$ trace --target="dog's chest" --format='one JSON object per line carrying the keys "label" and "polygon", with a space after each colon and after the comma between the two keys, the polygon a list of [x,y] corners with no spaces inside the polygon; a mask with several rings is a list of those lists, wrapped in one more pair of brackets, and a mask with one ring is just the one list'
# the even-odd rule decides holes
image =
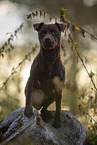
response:
{"label": "dog's chest", "polygon": [[44,71],[40,72],[38,78],[40,79],[37,80],[39,85],[39,86],[43,91],[48,92],[52,91],[55,87],[53,83],[53,80],[55,76],[55,73],[49,70],[50,71]]}
{"label": "dog's chest", "polygon": [[60,77],[61,67],[58,66],[60,66],[60,62],[59,58],[56,62],[54,58],[53,60],[53,57],[52,57],[48,59],[47,58],[47,57],[43,59],[42,60],[40,56],[42,55],[39,55],[38,60],[38,62],[35,68],[36,68],[35,72],[37,73],[35,73],[36,83],[37,81],[36,85],[38,89],[39,88],[46,92],[49,92],[55,89],[54,80],[55,77]]}

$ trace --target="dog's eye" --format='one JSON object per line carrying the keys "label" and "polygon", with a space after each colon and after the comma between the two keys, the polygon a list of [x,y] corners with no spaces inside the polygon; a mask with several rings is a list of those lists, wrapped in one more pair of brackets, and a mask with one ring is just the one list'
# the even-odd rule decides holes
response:
{"label": "dog's eye", "polygon": [[46,31],[41,31],[41,35],[44,36],[46,33]]}
{"label": "dog's eye", "polygon": [[57,35],[57,31],[56,30],[52,30],[52,34],[55,35]]}

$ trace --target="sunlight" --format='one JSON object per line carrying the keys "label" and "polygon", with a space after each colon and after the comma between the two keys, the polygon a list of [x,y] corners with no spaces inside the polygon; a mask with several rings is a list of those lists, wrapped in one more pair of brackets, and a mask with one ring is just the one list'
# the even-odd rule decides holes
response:
{"label": "sunlight", "polygon": [[83,0],[84,4],[89,7],[90,7],[97,3],[97,0]]}
{"label": "sunlight", "polygon": [[[94,76],[94,82],[97,83],[96,77],[97,75],[97,64],[96,66],[97,60],[97,51],[94,49],[88,51],[87,50],[83,52],[85,53],[83,54],[88,54],[86,55],[87,61],[86,66],[90,74],[91,70],[95,75]],[[91,82],[91,81],[87,73],[83,67],[82,67],[77,74],[76,79],[76,80],[80,86],[80,87],[84,88],[85,86],[85,88],[90,86]]]}
{"label": "sunlight", "polygon": [[25,90],[25,87],[28,79],[30,75],[31,63],[26,62],[28,63],[24,65],[22,70],[21,73],[22,78],[23,78],[21,82],[21,87],[22,93],[20,99],[20,104],[23,108],[25,105],[25,92],[24,94]]}
{"label": "sunlight", "polygon": [[9,14],[7,13],[10,13],[16,10],[17,7],[16,4],[11,3],[13,2],[7,1],[1,1],[0,4],[0,18],[2,18],[7,15]]}

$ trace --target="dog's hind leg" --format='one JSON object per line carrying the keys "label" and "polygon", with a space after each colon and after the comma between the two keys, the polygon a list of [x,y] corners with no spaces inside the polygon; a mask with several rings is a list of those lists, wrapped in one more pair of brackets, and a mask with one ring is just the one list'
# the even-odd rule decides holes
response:
{"label": "dog's hind leg", "polygon": [[42,110],[41,111],[41,115],[44,121],[46,121],[50,118],[52,117],[52,112],[47,110],[48,106],[52,104],[55,100],[55,97],[53,96],[55,96],[53,92],[52,95],[51,93],[49,97],[48,95],[48,97],[45,101],[42,106],[43,106]]}

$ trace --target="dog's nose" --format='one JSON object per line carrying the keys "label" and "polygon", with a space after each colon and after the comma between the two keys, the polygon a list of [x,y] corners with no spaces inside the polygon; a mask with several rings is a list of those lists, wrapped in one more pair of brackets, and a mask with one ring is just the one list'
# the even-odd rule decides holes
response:
{"label": "dog's nose", "polygon": [[49,38],[48,36],[45,40],[45,41],[50,42],[51,40],[50,36]]}

